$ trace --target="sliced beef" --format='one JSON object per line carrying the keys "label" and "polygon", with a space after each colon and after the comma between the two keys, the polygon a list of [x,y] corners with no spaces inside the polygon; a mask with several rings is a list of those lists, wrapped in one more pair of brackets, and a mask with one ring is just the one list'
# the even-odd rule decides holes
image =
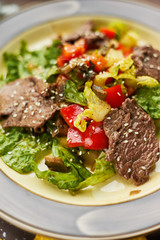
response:
{"label": "sliced beef", "polygon": [[93,85],[92,89],[95,94],[102,100],[105,100],[107,96],[107,94],[101,87],[94,85]]}
{"label": "sliced beef", "polygon": [[136,185],[140,185],[147,181],[149,177],[149,173],[151,172],[152,168],[159,158],[159,144],[155,134],[155,128],[152,120],[150,116],[143,111],[137,104],[135,100],[127,99],[122,105],[122,109],[113,109],[107,116],[104,121],[104,130],[106,134],[109,139],[109,148],[106,152],[106,160],[109,161],[113,160],[115,164],[117,170],[120,175],[127,179],[131,178]]}
{"label": "sliced beef", "polygon": [[92,21],[88,21],[83,25],[75,32],[69,36],[64,40],[67,42],[73,43],[77,40],[81,38],[85,38],[87,46],[87,49],[94,49],[98,48],[102,45],[103,45],[106,40],[106,36],[102,33],[98,32],[94,32],[94,23]]}
{"label": "sliced beef", "polygon": [[149,45],[145,45],[147,46],[135,47],[134,49],[132,58],[134,61],[135,66],[137,67],[136,76],[149,76],[154,78],[160,82],[160,51],[156,50],[151,46]]}
{"label": "sliced beef", "polygon": [[48,84],[39,79],[33,77],[29,77],[24,79],[19,79],[9,83],[0,89],[0,116],[9,116],[2,124],[3,128],[16,126],[19,127],[27,127],[36,129],[43,126],[47,120],[51,119],[58,108],[53,102],[53,101],[49,96],[50,88]]}
{"label": "sliced beef", "polygon": [[71,43],[73,43],[77,40],[84,36],[85,33],[92,32],[94,27],[94,25],[93,21],[88,21],[86,22],[76,31],[70,35],[64,40]]}
{"label": "sliced beef", "polygon": [[57,135],[63,136],[67,136],[68,130],[68,126],[65,122],[62,117],[59,116],[55,122],[55,123],[54,127],[52,131],[52,136],[53,138]]}
{"label": "sliced beef", "polygon": [[49,155],[45,157],[45,163],[48,167],[50,169],[57,172],[68,172],[68,169],[67,168],[60,157],[56,157],[51,155]]}
{"label": "sliced beef", "polygon": [[56,104],[59,106],[63,105],[65,102],[65,98],[64,93],[66,81],[68,80],[65,76],[61,75],[59,75],[57,79],[55,84],[56,86]]}

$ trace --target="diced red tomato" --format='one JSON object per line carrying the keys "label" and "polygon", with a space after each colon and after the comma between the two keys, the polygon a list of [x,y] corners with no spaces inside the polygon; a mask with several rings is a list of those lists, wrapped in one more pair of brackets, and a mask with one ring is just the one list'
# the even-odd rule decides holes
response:
{"label": "diced red tomato", "polygon": [[62,55],[60,55],[57,59],[57,64],[60,68],[61,67],[69,60],[67,59]]}
{"label": "diced red tomato", "polygon": [[100,28],[99,30],[100,32],[105,34],[109,39],[111,39],[115,38],[116,34],[115,30],[107,28]]}
{"label": "diced red tomato", "polygon": [[65,43],[62,48],[62,53],[57,59],[57,63],[59,67],[61,67],[67,62],[73,58],[78,57],[85,53],[85,52],[87,49],[85,38],[84,40],[83,38],[75,42],[75,44],[73,44]]}
{"label": "diced red tomato", "polygon": [[82,39],[77,40],[74,45],[78,48],[82,49],[81,50],[81,52],[82,54],[86,52],[87,48],[86,40],[84,38],[80,38]]}
{"label": "diced red tomato", "polygon": [[114,78],[110,77],[108,79],[107,77],[105,84],[109,84],[113,82],[114,80]]}
{"label": "diced red tomato", "polygon": [[122,50],[124,57],[126,57],[132,53],[132,48],[125,46],[122,44],[120,42],[117,49],[120,50]]}
{"label": "diced red tomato", "polygon": [[60,112],[66,123],[72,128],[74,127],[74,122],[79,114],[83,112],[83,107],[79,106],[81,105],[75,104],[71,104],[73,105],[70,105],[61,109]]}
{"label": "diced red tomato", "polygon": [[[94,65],[94,70],[97,72],[103,71],[106,67],[107,62],[105,58],[101,55],[94,54],[92,55],[91,55],[89,59]],[[89,65],[89,62],[87,62],[87,65]]]}
{"label": "diced red tomato", "polygon": [[125,99],[121,87],[120,83],[119,85],[114,86],[107,89],[105,89],[103,90],[107,92],[107,95],[106,100],[109,105],[113,108],[116,108],[121,106]]}
{"label": "diced red tomato", "polygon": [[84,133],[83,133],[76,128],[74,127],[75,128],[70,128],[68,129],[67,138],[67,145],[70,147],[74,147],[83,146],[84,144]]}
{"label": "diced red tomato", "polygon": [[98,122],[92,121],[94,122],[90,122],[86,131],[85,130],[84,141],[84,146],[86,149],[99,150],[103,149],[108,147],[108,139],[104,132],[103,127],[103,122]]}

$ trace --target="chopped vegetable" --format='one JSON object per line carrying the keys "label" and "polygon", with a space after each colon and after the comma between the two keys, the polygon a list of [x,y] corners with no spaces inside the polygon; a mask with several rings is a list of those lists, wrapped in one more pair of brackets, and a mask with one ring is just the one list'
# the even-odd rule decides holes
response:
{"label": "chopped vegetable", "polygon": [[[87,124],[85,117],[87,117],[94,120],[95,121],[99,122],[104,120],[105,117],[109,112],[111,108],[109,104],[108,104],[102,100],[100,100],[92,90],[91,88],[92,84],[92,81],[88,81],[90,82],[86,82],[84,91],[84,95],[87,100],[88,109],[85,109],[82,113],[78,115],[76,120],[74,122],[74,126],[80,130],[81,132],[85,132]],[[98,112],[97,110],[98,108]]]}
{"label": "chopped vegetable", "polygon": [[84,144],[84,133],[83,133],[76,128],[75,127],[73,128],[69,128],[68,130],[67,139],[67,143],[69,147],[76,147],[83,146]]}
{"label": "chopped vegetable", "polygon": [[122,91],[121,85],[118,85],[111,87],[107,89],[104,90],[108,93],[107,94],[106,100],[108,104],[110,104],[111,107],[114,108],[120,107],[124,101],[125,100],[124,95]]}
{"label": "chopped vegetable", "polygon": [[84,147],[87,149],[97,150],[101,150],[107,148],[108,146],[108,139],[104,132],[103,127],[103,122],[99,122],[91,121],[87,128],[86,132],[85,130],[84,141]]}
{"label": "chopped vegetable", "polygon": [[75,104],[73,104],[66,107],[62,108],[61,107],[60,113],[61,111],[61,114],[66,122],[71,128],[74,127],[74,121],[76,120],[77,116],[83,112],[83,108],[79,105]]}
{"label": "chopped vegetable", "polygon": [[109,39],[111,39],[115,38],[116,34],[115,30],[107,28],[100,28],[99,30],[100,32],[105,34]]}

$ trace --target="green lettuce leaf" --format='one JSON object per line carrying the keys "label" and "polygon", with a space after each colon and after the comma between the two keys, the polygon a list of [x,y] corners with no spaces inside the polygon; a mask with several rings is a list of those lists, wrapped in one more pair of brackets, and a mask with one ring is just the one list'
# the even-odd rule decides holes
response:
{"label": "green lettuce leaf", "polygon": [[20,78],[24,78],[32,75],[35,76],[40,77],[45,79],[48,78],[48,73],[50,69],[51,68],[56,66],[56,61],[57,57],[61,54],[61,42],[58,40],[54,40],[51,46],[47,48],[48,47],[42,47],[41,49],[34,51],[29,51],[27,45],[26,41],[22,41],[21,44],[20,50],[18,54],[8,53],[4,53],[4,61],[6,65],[7,68],[6,83],[14,80]]}
{"label": "green lettuce leaf", "polygon": [[28,132],[27,132],[22,128],[11,128],[5,131],[1,129],[0,130],[0,156],[3,161],[10,167],[16,171],[20,173],[27,173],[33,170],[35,164],[41,156],[40,155],[46,150],[52,149],[51,148],[52,143],[52,139],[49,134],[45,133],[39,136],[33,136]]}
{"label": "green lettuce leaf", "polygon": [[40,171],[36,166],[34,170],[38,178],[41,178],[55,185],[57,185],[58,188],[63,189],[75,189],[78,184],[82,181],[86,179],[91,176],[91,173],[86,169],[78,158],[68,149],[60,145],[58,140],[54,138],[53,140],[52,151],[53,156],[60,157],[64,163],[68,168],[68,172],[66,173],[57,172],[49,170],[44,171]]}
{"label": "green lettuce leaf", "polygon": [[135,97],[135,100],[136,98],[138,104],[153,118],[157,119],[160,118],[160,84],[159,84],[152,88],[147,87],[143,87],[137,90]]}
{"label": "green lettuce leaf", "polygon": [[103,151],[98,158],[98,159],[95,160],[96,162],[95,166],[95,170],[93,174],[88,178],[80,183],[73,191],[83,189],[89,186],[93,186],[99,183],[103,182],[108,179],[114,176],[116,173],[112,162],[109,162],[105,160],[105,154]]}
{"label": "green lettuce leaf", "polygon": [[69,102],[80,104],[80,105],[85,106],[87,105],[87,102],[84,96],[84,93],[79,91],[78,90],[77,86],[73,81],[69,80],[66,83],[64,93],[66,100]]}

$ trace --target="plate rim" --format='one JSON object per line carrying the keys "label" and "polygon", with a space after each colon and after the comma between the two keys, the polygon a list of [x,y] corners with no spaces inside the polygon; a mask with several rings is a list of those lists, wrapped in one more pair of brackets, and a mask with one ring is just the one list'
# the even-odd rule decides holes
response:
{"label": "plate rim", "polygon": [[[104,239],[120,239],[128,237],[132,237],[147,233],[151,231],[155,231],[159,229],[160,229],[160,223],[150,227],[132,232],[130,233],[121,234],[113,236],[98,236],[97,234],[97,237],[93,236],[82,235],[78,237],[77,235],[71,235],[57,234],[57,233],[42,229],[35,226],[29,225],[29,223],[24,223],[22,220],[14,218],[15,217],[8,214],[9,213],[4,213],[3,210],[0,210],[0,217],[10,222],[14,225],[25,230],[35,233],[37,232],[37,230],[43,235],[50,237],[56,237],[64,239],[68,236],[69,238],[66,239],[77,239],[93,239],[97,240]],[[54,1],[48,1],[44,3],[41,3],[32,7],[30,7],[19,12],[19,13],[12,16],[4,20],[0,23],[0,28],[9,22],[21,15],[31,11],[33,9],[37,9],[40,7],[53,4],[55,3],[74,2],[83,3],[86,1],[84,0],[78,0],[80,1],[72,0],[69,1],[65,0],[56,0]],[[147,8],[151,6],[143,3],[139,3],[135,2],[135,3],[120,0],[120,1],[115,0],[114,2],[117,2],[125,4],[133,5],[139,7],[149,9]],[[1,170],[0,180],[7,178],[6,181],[9,182],[8,184],[14,185],[15,189],[18,188],[20,191],[21,187],[17,186],[14,182],[10,182],[11,180],[3,174]],[[153,193],[148,196],[142,198],[137,200],[138,201],[142,199],[146,199],[151,197],[149,196],[155,194]],[[150,11],[156,11],[158,12],[156,8],[155,7],[151,7]],[[93,207],[91,207],[79,206],[84,209],[85,208],[92,209]],[[26,193],[29,195],[35,195],[32,193]],[[68,204],[60,203],[66,206],[68,206]],[[93,0],[88,0],[85,2],[90,2]],[[99,2],[105,2],[104,0],[100,0]],[[95,208],[98,208],[97,209],[101,208],[101,206]],[[108,2],[112,2],[113,1],[109,0]],[[157,190],[156,193],[160,191],[160,190]],[[28,191],[25,188],[24,191]],[[135,202],[135,200],[134,200],[130,202]],[[16,35],[14,37],[18,35],[16,33]],[[123,203],[121,204],[125,204],[127,203]],[[2,46],[3,47],[6,43]],[[160,31],[160,26],[159,29]],[[160,200],[160,195],[159,198]],[[106,205],[105,208],[107,207]]]}

